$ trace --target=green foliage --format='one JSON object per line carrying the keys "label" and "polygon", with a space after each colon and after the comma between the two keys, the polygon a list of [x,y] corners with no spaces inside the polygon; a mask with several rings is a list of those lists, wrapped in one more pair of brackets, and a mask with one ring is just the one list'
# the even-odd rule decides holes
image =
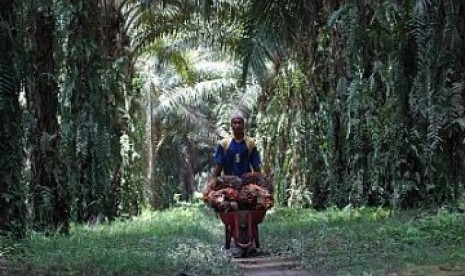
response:
{"label": "green foliage", "polygon": [[[132,1],[113,1],[97,7],[93,1],[81,1],[81,4],[60,3],[55,7],[60,13],[57,38],[67,47],[63,47],[62,64],[60,79],[60,112],[63,141],[61,145],[68,161],[66,170],[71,196],[72,216],[79,221],[87,221],[102,216],[112,219],[122,214],[139,214],[144,201],[144,166],[133,163],[142,156],[144,129],[144,111],[137,99],[139,87],[133,87],[132,82],[134,67],[134,53],[130,52],[129,37],[135,26],[128,24],[133,21],[135,7]],[[94,21],[92,15],[96,15],[97,21]]]}
{"label": "green foliage", "polygon": [[[465,262],[463,233],[465,224],[463,215],[443,209],[429,209],[400,212],[379,208],[349,208],[341,209],[331,208],[324,212],[293,208],[274,208],[268,212],[263,222],[259,225],[262,249],[270,256],[289,257],[298,260],[311,274],[332,275],[380,275],[395,271],[400,273],[407,267],[448,263],[461,265]],[[176,275],[181,273],[203,275],[240,275],[241,271],[220,249],[224,236],[224,227],[217,216],[202,208],[187,205],[160,212],[146,212],[134,219],[94,225],[74,225],[69,236],[32,233],[22,242],[2,242],[0,249],[7,258],[3,268],[35,273],[59,271],[61,275],[90,274],[151,275]]]}
{"label": "green foliage", "polygon": [[[463,3],[456,1],[448,3],[424,1],[404,1],[401,5],[390,1],[366,2],[348,1],[338,5],[314,6],[297,1],[294,5],[304,5],[299,9],[290,11],[288,5],[275,1],[264,3],[253,0],[245,14],[250,13],[245,29],[244,48],[250,50],[241,52],[246,70],[251,67],[260,81],[262,90],[260,116],[257,123],[264,126],[259,134],[270,138],[262,140],[265,151],[265,162],[271,163],[268,170],[279,187],[277,196],[280,203],[291,203],[293,196],[287,196],[285,192],[290,191],[302,198],[306,193],[311,195],[311,204],[316,207],[355,205],[385,205],[409,207],[426,202],[454,202],[461,190],[463,175],[458,165],[463,159],[457,136],[463,135],[463,131],[452,127],[463,114],[463,75],[458,74],[463,66],[463,46],[457,42],[463,40],[463,28],[459,28],[459,16]],[[315,23],[304,30],[295,27],[303,11]],[[446,167],[454,166],[456,173],[448,174]],[[303,87],[302,102],[299,97],[299,87]],[[252,38],[254,47],[248,45]],[[281,35],[284,29],[289,35]],[[251,56],[253,47],[258,48]],[[303,207],[309,202],[300,202]],[[262,64],[254,67],[249,64]]]}
{"label": "green foliage", "polygon": [[20,107],[19,98],[21,74],[20,66],[16,66],[18,60],[15,58],[17,53],[14,46],[18,39],[17,34],[14,30],[17,26],[16,10],[12,2],[2,3],[2,8],[0,12],[0,135],[2,142],[0,145],[1,156],[0,154],[0,235],[19,237],[24,236],[26,228],[25,188],[22,180],[23,158],[23,133],[22,118],[23,114]]}
{"label": "green foliage", "polygon": [[[198,28],[201,23],[195,22],[191,27],[181,24],[177,33],[154,39],[147,44],[141,57],[144,66],[138,67],[145,82],[144,89],[149,101],[151,143],[151,182],[152,206],[157,209],[161,206],[166,207],[173,203],[173,194],[180,194],[185,198],[190,198],[197,185],[193,182],[194,176],[211,169],[211,153],[216,145],[216,135],[221,135],[229,129],[230,115],[236,108],[251,114],[258,94],[257,86],[251,85],[243,89],[238,88],[237,82],[240,72],[238,65],[229,54],[214,49],[207,38],[194,43],[194,37],[197,32],[192,30]],[[193,10],[192,19],[200,15]],[[253,132],[253,125],[249,128]]]}
{"label": "green foliage", "polygon": [[231,276],[237,269],[231,266],[226,256],[220,253],[220,243],[222,239],[223,230],[219,225],[216,217],[207,215],[198,208],[178,208],[163,212],[146,212],[139,217],[128,221],[117,221],[111,224],[106,224],[90,226],[75,226],[69,236],[45,236],[41,234],[32,234],[25,243],[26,249],[23,256],[27,261],[22,268],[34,271],[38,270],[47,271],[52,268],[59,269],[62,274],[82,273],[131,275],[135,273],[142,275],[167,275],[184,272],[189,273],[197,273],[201,275],[220,275],[225,273]]}
{"label": "green foliage", "polygon": [[[410,207],[425,204],[456,204],[463,192],[465,150],[463,146],[464,125],[464,5],[463,1],[258,1],[105,1],[81,0],[77,1],[22,1],[18,6],[8,5],[2,12],[1,21],[0,100],[4,159],[0,190],[1,214],[0,225],[8,224],[12,213],[18,214],[18,229],[24,230],[24,187],[20,176],[28,173],[34,178],[29,188],[43,201],[41,206],[29,203],[40,219],[47,221],[58,208],[53,203],[53,197],[59,197],[70,204],[73,220],[82,222],[102,217],[110,219],[139,214],[146,201],[155,209],[170,207],[179,199],[188,201],[208,175],[217,138],[229,130],[230,114],[237,108],[246,114],[249,134],[256,137],[263,157],[263,171],[274,179],[277,203],[293,207],[338,208],[368,206]],[[56,187],[46,185],[27,168],[23,171],[23,114],[33,116],[35,74],[58,83],[59,112],[51,116],[58,119],[59,134],[41,132],[27,141],[28,150],[40,156],[53,152],[53,156],[43,162],[43,175],[53,175],[58,181]],[[48,71],[31,55],[43,47],[48,33],[56,44],[49,53],[58,68]],[[31,30],[37,30],[35,11],[48,11],[43,14],[51,17],[57,30],[33,37]],[[27,95],[23,113],[19,104],[20,92]],[[49,107],[55,94],[38,106],[40,110]],[[59,137],[56,148],[46,146],[54,140],[50,137]]]}
{"label": "green foliage", "polygon": [[[333,275],[372,275],[379,275],[386,271],[397,271],[402,267],[414,265],[429,265],[441,263],[464,262],[463,251],[460,246],[464,241],[459,233],[463,230],[463,216],[455,213],[416,210],[408,213],[396,213],[382,209],[360,208],[346,208],[342,210],[332,209],[325,212],[317,213],[309,210],[287,209],[277,209],[275,213],[268,214],[262,227],[263,247],[278,254],[299,255],[307,267],[322,274]],[[458,246],[450,247],[450,243]]]}

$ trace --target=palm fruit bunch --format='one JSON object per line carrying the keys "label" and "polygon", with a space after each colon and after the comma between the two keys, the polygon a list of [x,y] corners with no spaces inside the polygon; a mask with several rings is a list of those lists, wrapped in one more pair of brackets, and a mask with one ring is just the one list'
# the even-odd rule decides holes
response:
{"label": "palm fruit bunch", "polygon": [[271,208],[274,204],[273,195],[273,188],[271,182],[264,176],[259,173],[246,173],[241,178],[233,176],[222,176],[213,181],[208,184],[203,192],[203,201],[218,212],[225,212],[241,210],[266,210]]}
{"label": "palm fruit bunch", "polygon": [[225,188],[232,188],[238,190],[243,186],[243,181],[241,178],[234,176],[221,176],[217,178],[217,182],[216,183],[217,190]]}
{"label": "palm fruit bunch", "polygon": [[241,178],[244,184],[244,185],[251,184],[255,184],[265,189],[270,193],[272,194],[274,190],[273,191],[273,186],[271,182],[267,177],[260,173],[256,172],[248,172],[250,173],[245,173]]}

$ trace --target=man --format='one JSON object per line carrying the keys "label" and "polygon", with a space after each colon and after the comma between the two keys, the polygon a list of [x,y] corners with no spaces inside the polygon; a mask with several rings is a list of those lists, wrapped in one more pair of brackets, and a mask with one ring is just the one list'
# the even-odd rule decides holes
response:
{"label": "man", "polygon": [[232,175],[240,177],[245,173],[253,171],[256,172],[260,172],[261,161],[260,158],[259,153],[255,145],[253,138],[246,136],[244,132],[245,126],[244,117],[241,112],[235,112],[231,118],[232,137],[227,137],[222,140],[218,146],[215,155],[215,161],[216,163],[213,169],[212,175],[215,180],[222,172],[226,175]]}
{"label": "man", "polygon": [[[251,172],[253,170],[255,172],[260,172],[261,160],[253,138],[246,136],[244,132],[245,126],[245,122],[244,117],[241,112],[236,112],[231,117],[231,121],[232,136],[221,140],[216,150],[215,157],[215,163],[212,174],[213,179],[210,185],[214,186],[216,184],[216,180],[222,173],[225,175],[232,175],[237,177],[241,177],[245,173]],[[235,257],[240,256],[241,250],[237,247],[232,247],[230,253]],[[248,254],[254,254],[258,252],[254,246],[249,249]]]}

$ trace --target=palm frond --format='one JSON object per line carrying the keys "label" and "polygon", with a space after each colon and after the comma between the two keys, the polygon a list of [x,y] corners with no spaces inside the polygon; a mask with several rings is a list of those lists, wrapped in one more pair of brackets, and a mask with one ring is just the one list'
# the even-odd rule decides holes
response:
{"label": "palm frond", "polygon": [[0,63],[0,109],[5,109],[7,104],[7,96],[11,94],[15,89],[16,84],[15,84],[14,80],[14,76],[11,74],[14,72],[8,69],[7,68],[5,64]]}
{"label": "palm frond", "polygon": [[[260,80],[266,79],[266,65],[267,61],[278,63],[283,59],[284,53],[292,49],[296,50],[302,40],[311,39],[308,34],[312,33],[312,27],[320,20],[318,11],[321,10],[317,1],[302,1],[251,1],[245,12],[244,19],[244,33],[243,38],[238,47],[238,53],[243,59],[243,70],[242,81],[246,82],[246,77],[249,72],[250,67]],[[311,22],[310,24],[303,22]]]}

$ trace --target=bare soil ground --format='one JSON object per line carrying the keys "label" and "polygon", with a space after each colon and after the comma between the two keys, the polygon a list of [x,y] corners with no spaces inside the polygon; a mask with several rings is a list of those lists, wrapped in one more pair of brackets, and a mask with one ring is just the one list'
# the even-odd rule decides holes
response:
{"label": "bare soil ground", "polygon": [[244,276],[312,276],[315,275],[302,269],[300,264],[297,260],[288,258],[281,257],[277,257],[257,256],[258,257],[244,258],[234,258],[233,260],[242,270]]}
{"label": "bare soil ground", "polygon": [[418,266],[407,268],[401,271],[388,273],[387,272],[386,276],[465,276],[465,264],[442,264],[444,265],[426,266]]}
{"label": "bare soil ground", "polygon": [[[295,259],[282,257],[262,256],[256,256],[258,257],[244,258],[233,258],[233,262],[237,264],[242,270],[244,276],[311,276],[334,275],[336,273],[327,271],[325,272],[319,272],[304,270],[299,261]],[[465,276],[465,264],[444,264],[440,265],[416,266],[405,268],[398,271],[387,272],[382,276]]]}

